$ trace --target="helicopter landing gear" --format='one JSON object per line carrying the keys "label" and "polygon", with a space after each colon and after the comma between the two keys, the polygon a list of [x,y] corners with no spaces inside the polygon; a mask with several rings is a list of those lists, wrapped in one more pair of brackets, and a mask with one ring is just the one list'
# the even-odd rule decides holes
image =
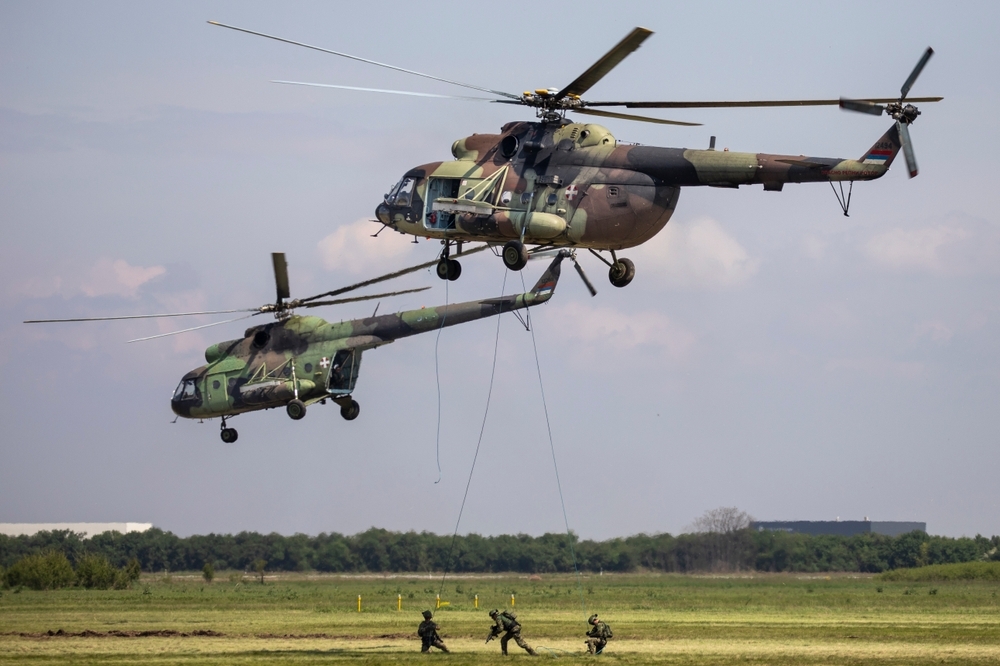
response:
{"label": "helicopter landing gear", "polygon": [[294,399],[286,405],[286,411],[289,417],[294,420],[300,420],[306,415],[306,407],[304,403],[298,399]]}
{"label": "helicopter landing gear", "polygon": [[233,428],[227,427],[226,418],[222,417],[220,436],[223,442],[228,444],[236,441],[238,437],[237,431]]}
{"label": "helicopter landing gear", "polygon": [[461,265],[458,261],[446,257],[439,260],[436,268],[436,272],[439,278],[445,280],[453,281],[457,280],[460,275],[462,270]]}
{"label": "helicopter landing gear", "polygon": [[360,413],[360,406],[358,402],[352,399],[351,399],[349,403],[342,404],[340,412],[342,417],[348,421],[356,419]]}
{"label": "helicopter landing gear", "polygon": [[510,270],[515,271],[519,271],[524,268],[529,258],[527,250],[522,242],[518,240],[510,240],[504,246],[502,252],[502,259],[506,267]]}
{"label": "helicopter landing gear", "polygon": [[633,279],[635,275],[635,267],[633,262],[626,258],[620,258],[611,267],[609,271],[609,279],[612,285],[619,288],[627,286]]}

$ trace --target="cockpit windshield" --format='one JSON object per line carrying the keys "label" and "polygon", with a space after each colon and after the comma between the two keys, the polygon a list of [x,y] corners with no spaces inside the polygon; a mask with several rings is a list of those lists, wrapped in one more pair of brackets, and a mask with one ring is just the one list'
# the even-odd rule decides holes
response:
{"label": "cockpit windshield", "polygon": [[193,400],[197,398],[196,383],[196,379],[183,379],[177,387],[173,396],[174,401],[179,402]]}
{"label": "cockpit windshield", "polygon": [[404,177],[399,181],[385,197],[385,202],[391,206],[409,206],[411,202],[411,198],[415,182],[414,178]]}

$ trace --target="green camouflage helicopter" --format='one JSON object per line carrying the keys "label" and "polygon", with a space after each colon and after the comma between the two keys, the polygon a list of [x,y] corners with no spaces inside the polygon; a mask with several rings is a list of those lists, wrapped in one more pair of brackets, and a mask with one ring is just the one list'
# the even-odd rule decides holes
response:
{"label": "green camouflage helicopter", "polygon": [[[540,122],[510,122],[497,134],[476,134],[453,142],[454,160],[424,164],[407,171],[375,209],[377,222],[402,233],[441,240],[443,246],[436,272],[442,279],[457,279],[462,268],[450,254],[453,243],[460,253],[463,242],[478,241],[504,247],[500,254],[507,268],[521,270],[531,252],[556,247],[586,248],[609,266],[609,281],[619,288],[630,283],[636,271],[633,263],[616,252],[646,242],[665,226],[676,208],[681,187],[704,186],[731,188],[760,183],[767,191],[780,191],[785,183],[838,182],[841,190],[833,189],[846,216],[854,181],[878,179],[886,173],[899,150],[903,149],[910,177],[918,174],[908,129],[920,112],[911,102],[937,102],[943,97],[906,98],[910,89],[934,51],[927,49],[895,98],[686,102],[588,101],[581,97],[653,33],[638,27],[568,86],[514,94],[468,84],[209,20],[211,24],[486,93],[494,97],[464,97],[292,81],[278,83],[418,96],[476,100],[534,107]],[[707,150],[668,148],[620,144],[605,126],[567,121],[566,113],[675,125],[697,124],[608,111],[597,107],[654,108],[692,108],[814,106],[837,105],[844,109],[894,118],[894,124],[858,159],[715,151],[715,136]],[[850,183],[846,196],[842,183]],[[599,254],[608,251],[611,261]]]}
{"label": "green camouflage helicopter", "polygon": [[[307,405],[332,401],[340,406],[343,419],[352,420],[358,417],[361,406],[351,397],[357,381],[362,353],[402,338],[545,303],[550,299],[560,276],[562,259],[569,257],[586,283],[587,279],[572,252],[562,248],[530,291],[520,294],[414,310],[333,323],[317,317],[295,315],[292,310],[373,299],[421,291],[430,287],[330,300],[334,296],[435,265],[436,260],[350,286],[306,298],[290,300],[286,259],[283,253],[272,254],[277,294],[276,302],[256,308],[202,312],[67,319],[30,320],[23,323],[81,322],[246,312],[251,312],[240,319],[271,312],[276,321],[248,328],[242,338],[212,344],[205,352],[206,364],[184,374],[172,397],[171,408],[177,416],[194,419],[221,417],[221,439],[228,444],[237,440],[237,430],[228,426],[227,419],[241,413],[284,406],[289,417],[297,421],[305,416]],[[205,328],[201,326],[129,341],[134,342]],[[465,253],[469,254],[485,249],[485,245]],[[233,319],[206,326],[238,321]]]}

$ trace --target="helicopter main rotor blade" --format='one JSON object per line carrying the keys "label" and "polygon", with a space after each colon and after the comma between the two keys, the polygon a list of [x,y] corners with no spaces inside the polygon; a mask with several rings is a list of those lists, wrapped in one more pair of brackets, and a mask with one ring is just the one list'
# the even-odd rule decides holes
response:
{"label": "helicopter main rotor blade", "polygon": [[637,27],[581,75],[555,95],[555,99],[561,99],[569,95],[578,97],[586,92],[643,43],[654,32],[641,27]]}
{"label": "helicopter main rotor blade", "polygon": [[[739,107],[743,108],[760,107],[780,107],[837,105],[841,104],[841,99],[804,99],[800,100],[760,100],[738,101],[694,101],[688,102],[666,101],[613,101],[585,102],[586,107],[617,106],[623,106],[627,108],[726,108]],[[897,102],[897,98],[860,98],[853,101],[877,103],[890,103]],[[925,97],[909,100],[913,102],[937,102],[943,100],[943,97]]]}
{"label": "helicopter main rotor blade", "polygon": [[459,96],[415,92],[386,89],[380,89],[340,85],[278,80],[273,80],[270,82],[280,84],[351,90],[356,91],[392,94],[433,98],[452,99],[470,101],[486,101],[490,102],[501,101],[485,97]]}
{"label": "helicopter main rotor blade", "polygon": [[298,46],[354,60],[437,81],[513,99],[519,99],[518,95],[484,88],[470,84],[454,81],[443,78],[364,58],[300,42],[213,21],[208,21],[209,24]]}
{"label": "helicopter main rotor blade", "polygon": [[165,318],[204,315],[224,314],[242,312],[249,312],[258,313],[258,308],[244,308],[240,309],[175,313],[149,314],[102,317],[74,318],[55,319],[27,320],[22,322],[28,324],[41,323],[54,323],[121,320],[136,319]]}
{"label": "helicopter main rotor blade", "polygon": [[908,129],[908,124],[897,120],[897,127],[905,159],[908,169],[909,177],[912,178],[918,176],[918,168]]}
{"label": "helicopter main rotor blade", "polygon": [[308,308],[341,304],[389,297],[411,293],[421,292],[430,289],[430,287],[416,288],[377,294],[322,301],[317,301],[306,303],[299,307]]}
{"label": "helicopter main rotor blade", "polygon": [[[899,101],[902,102],[906,97],[913,84],[920,74],[930,58],[934,53],[932,48],[928,47],[907,79],[904,83],[901,89],[901,95]],[[919,100],[910,100],[913,101],[921,101]]]}
{"label": "helicopter main rotor blade", "polygon": [[272,253],[272,259],[274,271],[277,297],[277,303],[282,303],[283,299],[290,298],[290,292],[286,258],[284,253]]}
{"label": "helicopter main rotor blade", "polygon": [[[320,298],[334,296],[381,282],[393,279],[436,265],[440,260],[436,259],[431,261],[397,271],[375,278],[341,288],[302,299],[298,299],[298,303],[305,304]],[[462,257],[479,252],[488,248],[490,245],[483,245],[453,256],[454,257]]]}
{"label": "helicopter main rotor blade", "polygon": [[846,98],[841,98],[840,105],[842,109],[879,116],[885,111],[886,107],[880,104],[868,101],[850,99]]}
{"label": "helicopter main rotor blade", "polygon": [[165,337],[193,331],[215,326],[242,320],[260,314],[256,312],[255,313],[241,317],[217,322],[166,333],[150,336],[129,340],[126,342],[129,343],[143,341]]}
{"label": "helicopter main rotor blade", "polygon": [[592,109],[581,108],[568,110],[575,113],[605,117],[661,124],[684,126],[701,126],[701,123],[697,123],[667,120],[637,115],[595,110]]}

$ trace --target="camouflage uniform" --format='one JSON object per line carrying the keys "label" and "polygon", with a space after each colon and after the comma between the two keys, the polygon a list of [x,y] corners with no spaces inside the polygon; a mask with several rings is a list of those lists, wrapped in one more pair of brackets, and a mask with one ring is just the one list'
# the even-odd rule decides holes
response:
{"label": "camouflage uniform", "polygon": [[426,609],[423,613],[424,621],[420,623],[417,632],[422,642],[421,652],[428,652],[431,647],[435,647],[447,653],[449,651],[441,639],[438,633],[439,626],[432,619],[432,612]]}
{"label": "camouflage uniform", "polygon": [[611,631],[607,624],[599,620],[596,613],[589,618],[588,622],[593,627],[585,634],[589,637],[586,642],[588,653],[595,654],[601,654],[608,641],[611,636]]}
{"label": "camouflage uniform", "polygon": [[536,656],[537,654],[521,637],[520,633],[521,627],[515,616],[511,613],[494,611],[490,611],[490,616],[494,621],[494,625],[491,629],[490,638],[494,637],[498,635],[503,634],[500,639],[502,655],[508,655],[507,646],[509,641],[513,639],[519,647],[527,651],[529,655]]}

